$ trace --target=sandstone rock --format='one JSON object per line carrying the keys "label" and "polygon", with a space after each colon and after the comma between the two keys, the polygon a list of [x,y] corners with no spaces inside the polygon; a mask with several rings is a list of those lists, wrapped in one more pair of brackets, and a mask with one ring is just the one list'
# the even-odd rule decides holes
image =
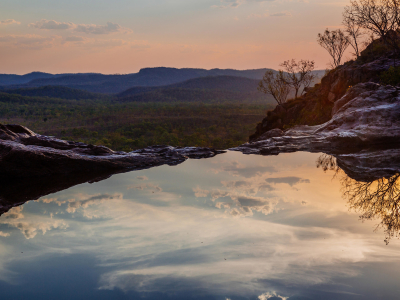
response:
{"label": "sandstone rock", "polygon": [[322,151],[329,154],[348,153],[361,150],[366,147],[377,146],[387,146],[400,145],[400,88],[396,88],[391,86],[384,86],[374,83],[361,83],[351,88],[339,102],[331,120],[323,124],[315,126],[297,126],[285,132],[283,136],[279,137],[272,137],[250,143],[231,149],[248,154],[275,154],[283,152],[303,151],[318,152]]}
{"label": "sandstone rock", "polygon": [[[362,85],[357,85],[353,87],[351,87],[345,95],[334,103],[334,106],[332,110],[332,116],[344,105],[353,99],[358,96],[362,96],[360,97],[366,96],[371,93],[378,88],[380,86],[373,83],[366,83]],[[366,93],[366,88],[368,88],[368,90]]]}
{"label": "sandstone rock", "polygon": [[329,91],[328,97],[328,101],[333,102],[334,102],[334,101],[336,97],[336,95],[334,93],[330,92]]}
{"label": "sandstone rock", "polygon": [[211,157],[223,152],[212,149],[191,147],[185,148],[176,148],[168,146],[154,146],[128,153],[120,151],[115,151],[103,146],[87,145],[83,143],[60,140],[55,138],[37,134],[20,125],[0,125],[0,178],[7,178],[13,177],[20,178],[38,176],[49,176],[74,173],[118,172],[143,169],[165,164],[176,165],[189,158],[198,158]]}
{"label": "sandstone rock", "polygon": [[281,129],[279,129],[278,127],[267,132],[260,136],[257,140],[263,140],[268,139],[274,137],[279,137],[285,134],[284,133]]}
{"label": "sandstone rock", "polygon": [[[309,88],[306,95],[296,100],[289,101],[278,107],[268,116],[262,122],[260,126],[257,126],[256,131],[250,138],[250,142],[256,140],[264,133],[275,128],[287,128],[293,126],[293,124],[301,125],[314,124],[321,124],[329,120],[331,115],[330,111],[334,105],[333,113],[348,100],[343,97],[351,87],[361,83],[379,83],[382,72],[387,70],[394,65],[400,66],[400,60],[393,61],[393,53],[387,52],[374,55],[373,50],[373,44],[370,49],[361,57],[355,61],[350,61],[330,71],[327,75],[323,77],[320,84],[313,88]],[[279,123],[273,120],[277,116],[283,121]],[[329,109],[328,113],[324,112]],[[286,110],[286,114],[282,113]],[[341,102],[336,104],[339,100]]]}
{"label": "sandstone rock", "polygon": [[197,159],[211,157],[224,152],[202,147],[187,147],[153,146],[127,153],[120,151],[115,151],[103,146],[88,145],[81,143],[61,140],[51,137],[36,134],[27,128],[19,125],[0,125],[0,215],[15,206],[20,205],[30,200],[35,200],[45,195],[59,191],[84,182],[94,182],[106,179],[114,174],[135,170],[145,169],[165,164],[170,165],[177,165],[190,158]]}
{"label": "sandstone rock", "polygon": [[286,109],[281,105],[277,105],[274,111],[276,114],[280,115],[284,115],[286,113]]}

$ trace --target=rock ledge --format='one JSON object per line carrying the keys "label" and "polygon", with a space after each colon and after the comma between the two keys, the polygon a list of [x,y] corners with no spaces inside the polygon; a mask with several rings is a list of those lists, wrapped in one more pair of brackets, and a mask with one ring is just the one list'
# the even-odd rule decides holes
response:
{"label": "rock ledge", "polygon": [[213,149],[192,147],[178,148],[167,146],[154,146],[130,152],[115,151],[103,146],[88,145],[83,143],[60,140],[56,138],[37,134],[22,125],[0,125],[0,178],[18,178],[40,176],[48,176],[73,173],[121,172],[144,169],[165,164],[170,165],[177,165],[189,158],[203,158],[212,157],[225,151],[218,151]]}

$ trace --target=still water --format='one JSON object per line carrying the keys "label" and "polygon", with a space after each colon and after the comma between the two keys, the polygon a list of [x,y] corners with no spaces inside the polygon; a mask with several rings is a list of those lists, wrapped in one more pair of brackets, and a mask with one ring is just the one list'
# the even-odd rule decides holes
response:
{"label": "still water", "polygon": [[14,208],[0,217],[0,299],[216,299],[227,300],[246,299],[271,300],[288,299],[400,299],[400,241],[394,236],[386,246],[387,233],[381,228],[375,230],[381,221],[378,217],[363,221],[358,217],[365,212],[343,195],[349,190],[349,180],[343,172],[325,171],[315,166],[320,154],[298,153],[264,157],[230,152],[209,159],[189,160],[178,166],[166,166],[115,175],[101,182],[83,184],[49,195]]}

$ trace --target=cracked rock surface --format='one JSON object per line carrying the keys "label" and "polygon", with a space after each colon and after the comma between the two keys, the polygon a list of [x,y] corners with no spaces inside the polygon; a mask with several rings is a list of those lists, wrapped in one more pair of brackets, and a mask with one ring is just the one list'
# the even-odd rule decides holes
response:
{"label": "cracked rock surface", "polygon": [[67,141],[37,134],[25,127],[18,125],[0,125],[0,178],[18,178],[66,174],[79,172],[83,173],[104,172],[120,172],[144,169],[165,164],[170,165],[177,165],[189,158],[201,158],[212,157],[223,152],[207,148],[198,148],[194,147],[176,148],[168,146],[154,146],[128,153],[120,151],[115,151],[103,146],[88,145],[83,143]]}
{"label": "cracked rock surface", "polygon": [[335,103],[334,112],[331,120],[323,124],[315,126],[297,126],[284,132],[277,136],[269,137],[267,131],[266,139],[244,144],[231,150],[240,151],[246,154],[278,154],[284,152],[304,151],[315,152],[324,152],[329,154],[350,153],[373,146],[396,147],[393,145],[400,145],[400,89],[392,86],[384,86],[369,82],[359,84],[353,87],[340,99]]}
{"label": "cracked rock surface", "polygon": [[45,195],[65,189],[75,185],[87,182],[91,183],[106,179],[114,174],[136,170],[140,170],[163,165],[177,165],[190,158],[195,159],[212,157],[223,152],[208,148],[194,147],[177,148],[168,146],[153,146],[127,153],[119,151],[115,151],[103,146],[88,145],[83,143],[60,140],[56,138],[37,134],[25,127],[18,125],[0,125],[0,215],[15,206],[20,205],[30,200],[35,200]]}

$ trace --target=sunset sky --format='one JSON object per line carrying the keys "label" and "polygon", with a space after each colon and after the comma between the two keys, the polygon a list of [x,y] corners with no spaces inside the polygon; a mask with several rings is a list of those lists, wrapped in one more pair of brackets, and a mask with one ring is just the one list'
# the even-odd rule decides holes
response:
{"label": "sunset sky", "polygon": [[[293,58],[315,60],[318,69],[326,69],[330,56],[316,43],[316,36],[326,28],[336,29],[340,24],[343,7],[349,3],[332,0],[150,0],[72,0],[67,1],[55,0],[1,0],[0,5],[0,73],[24,74],[33,71],[56,73],[74,72],[129,73],[137,72],[140,68],[161,66],[183,68],[232,68],[236,69],[277,68],[282,61]],[[351,57],[349,52],[346,57]]]}

